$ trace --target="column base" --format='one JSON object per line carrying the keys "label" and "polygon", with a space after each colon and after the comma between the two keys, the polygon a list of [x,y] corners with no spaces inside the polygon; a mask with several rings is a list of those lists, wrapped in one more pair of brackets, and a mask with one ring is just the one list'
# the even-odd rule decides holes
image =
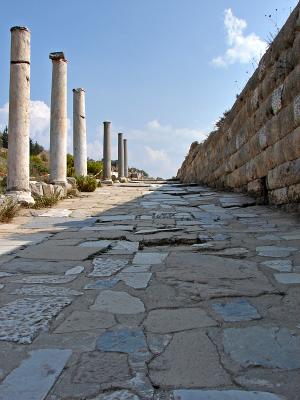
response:
{"label": "column base", "polygon": [[70,191],[72,189],[72,185],[67,182],[68,181],[51,180],[49,183],[53,185],[57,185],[62,187],[64,192],[64,196],[66,196],[69,190]]}
{"label": "column base", "polygon": [[101,180],[101,184],[112,185],[113,183],[112,179],[103,179],[105,180]]}
{"label": "column base", "polygon": [[11,197],[14,199],[19,203],[30,204],[34,204],[35,202],[31,194],[31,192],[25,191],[9,191],[5,194],[9,197]]}
{"label": "column base", "polygon": [[120,183],[127,183],[127,178],[123,177],[122,177],[119,179]]}

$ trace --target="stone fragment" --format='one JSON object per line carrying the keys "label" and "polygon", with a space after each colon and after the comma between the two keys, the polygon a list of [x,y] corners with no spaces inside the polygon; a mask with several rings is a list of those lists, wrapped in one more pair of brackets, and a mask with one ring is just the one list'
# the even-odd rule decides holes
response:
{"label": "stone fragment", "polygon": [[298,273],[278,273],[274,274],[275,278],[279,283],[286,284],[300,284],[300,274]]}
{"label": "stone fragment", "polygon": [[105,313],[86,311],[74,311],[55,331],[55,333],[64,333],[78,331],[85,331],[99,329],[105,329],[110,328],[116,324],[114,317],[111,314]]}
{"label": "stone fragment", "polygon": [[231,381],[230,378],[222,367],[219,362],[219,357],[215,347],[203,331],[190,331],[175,333],[171,342],[164,352],[149,363],[149,375],[152,382],[155,386],[159,386],[162,389],[173,388],[175,382],[177,387],[213,387],[221,385],[229,385]]}
{"label": "stone fragment", "polygon": [[97,290],[105,289],[109,289],[114,287],[119,282],[119,278],[115,277],[114,277],[107,279],[103,279],[95,281],[94,281],[91,283],[86,284],[84,287],[85,290],[92,290],[99,289]]}
{"label": "stone fragment", "polygon": [[247,300],[243,299],[239,299],[226,303],[216,303],[212,304],[212,308],[213,308],[215,312],[221,315],[224,321],[229,322],[246,321],[255,319],[259,319],[261,318],[256,309],[256,308],[251,305]]}
{"label": "stone fragment", "polygon": [[172,338],[172,335],[168,334],[160,335],[162,334],[157,334],[147,333],[147,340],[148,346],[150,350],[153,354],[157,355],[163,352],[170,342]]}
{"label": "stone fragment", "polygon": [[244,328],[229,328],[224,330],[223,337],[223,343],[225,352],[229,354],[231,358],[243,367],[256,366],[260,366],[290,370],[300,368],[300,337],[286,328],[256,326]]}
{"label": "stone fragment", "polygon": [[127,265],[128,263],[127,261],[119,259],[99,258],[95,258],[93,261],[94,270],[87,276],[94,277],[106,277],[114,275]]}
{"label": "stone fragment", "polygon": [[83,294],[84,293],[73,289],[62,287],[57,287],[42,285],[35,285],[33,286],[28,286],[19,288],[12,291],[11,294],[18,294],[32,296],[55,296],[59,297],[70,296],[79,296]]}
{"label": "stone fragment", "polygon": [[102,353],[98,351],[90,352],[81,354],[75,373],[72,379],[73,383],[82,383],[86,384],[93,383],[97,383],[101,385],[107,385],[108,388],[116,387],[122,383],[127,382],[131,377],[126,354],[116,353],[108,352],[110,353]]}
{"label": "stone fragment", "polygon": [[65,275],[77,275],[83,272],[84,271],[84,267],[82,266],[76,266],[72,268],[67,270],[65,273]]}
{"label": "stone fragment", "polygon": [[43,212],[44,213],[39,214],[39,217],[53,217],[57,218],[62,217],[68,217],[71,215],[72,211],[67,209],[57,209],[53,208]]}
{"label": "stone fragment", "polygon": [[255,248],[259,256],[279,258],[282,257],[287,257],[291,255],[291,253],[297,251],[297,248],[293,247],[287,247],[269,246],[260,246]]}
{"label": "stone fragment", "polygon": [[3,400],[15,400],[19,399],[26,400],[44,400],[65,366],[72,352],[71,350],[51,349],[44,349],[34,350],[29,352],[29,357],[21,362],[22,363],[8,375],[0,385],[0,398]]}
{"label": "stone fragment", "polygon": [[189,389],[181,389],[173,391],[174,400],[285,400],[285,397],[279,396],[271,393],[265,392],[250,391],[238,390],[209,390],[201,389],[197,390]]}
{"label": "stone fragment", "polygon": [[136,265],[151,265],[160,264],[164,262],[168,255],[168,253],[162,252],[154,252],[150,253],[142,252],[138,252],[135,256],[132,263]]}
{"label": "stone fragment", "polygon": [[11,282],[17,283],[36,284],[62,284],[71,282],[78,277],[76,276],[78,275],[68,275],[70,276],[62,275],[30,275],[24,276],[16,275],[8,279]]}
{"label": "stone fragment", "polygon": [[164,309],[154,310],[150,311],[144,323],[146,330],[147,331],[155,333],[167,333],[183,331],[202,327],[213,326],[217,323],[211,318],[210,318],[204,310],[197,308],[179,308],[177,309]]}
{"label": "stone fragment", "polygon": [[96,349],[103,351],[127,353],[134,353],[135,357],[139,353],[147,353],[148,351],[146,342],[144,334],[141,328],[124,328],[122,329],[110,330],[101,335],[98,339],[96,343]]}
{"label": "stone fragment", "polygon": [[262,262],[261,265],[268,267],[281,272],[290,272],[292,269],[292,262],[291,260],[283,259],[282,260],[278,259],[279,260],[271,260]]}
{"label": "stone fragment", "polygon": [[96,299],[94,305],[90,306],[91,310],[99,311],[108,312],[116,314],[134,314],[141,313],[145,311],[144,305],[141,300],[136,297],[134,297],[125,292],[118,292],[109,290],[105,290],[100,293]]}
{"label": "stone fragment", "polygon": [[61,310],[73,301],[67,297],[44,297],[42,298],[29,298],[19,299],[7,304],[0,309],[0,341],[10,341],[25,344],[31,343],[38,334],[40,330],[46,330],[48,327],[51,320],[58,315]]}
{"label": "stone fragment", "polygon": [[142,289],[147,287],[152,275],[152,273],[146,272],[137,272],[139,273],[131,272],[122,272],[118,274],[118,278],[124,282],[127,285],[136,289]]}
{"label": "stone fragment", "polygon": [[127,390],[117,390],[119,391],[107,392],[106,392],[97,396],[90,400],[139,400],[139,397],[135,394]]}

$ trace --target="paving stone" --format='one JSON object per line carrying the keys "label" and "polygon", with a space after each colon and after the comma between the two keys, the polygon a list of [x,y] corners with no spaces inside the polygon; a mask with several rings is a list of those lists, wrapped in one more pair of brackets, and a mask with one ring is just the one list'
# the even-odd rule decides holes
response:
{"label": "paving stone", "polygon": [[76,266],[72,268],[67,270],[65,273],[65,275],[76,275],[81,274],[84,270],[84,266]]}
{"label": "paving stone", "polygon": [[13,273],[40,274],[54,274],[65,273],[69,269],[74,266],[74,261],[57,261],[31,260],[19,258],[16,258],[4,264],[1,268],[5,270]]}
{"label": "paving stone", "polygon": [[0,385],[0,396],[1,400],[15,400],[19,399],[26,400],[44,400],[55,382],[61,373],[71,355],[71,350],[49,349],[40,349],[29,352],[29,357],[21,362],[22,363],[8,375]]}
{"label": "paving stone", "polygon": [[293,247],[287,247],[269,246],[260,246],[256,248],[256,250],[259,256],[270,257],[286,257],[290,256],[293,252],[297,251],[297,248]]}
{"label": "paving stone", "polygon": [[99,395],[90,400],[139,400],[139,397],[135,394],[127,390],[116,390],[118,391],[111,392],[107,392]]}
{"label": "paving stone", "polygon": [[74,311],[55,331],[55,333],[62,333],[78,331],[85,331],[97,329],[105,329],[110,328],[116,324],[116,322],[113,315],[106,313],[86,311]]}
{"label": "paving stone", "polygon": [[154,252],[150,253],[144,252],[138,252],[135,256],[132,262],[133,264],[140,265],[151,265],[160,264],[164,262],[168,255],[168,253],[164,252]]}
{"label": "paving stone", "polygon": [[291,260],[283,259],[281,260],[270,260],[262,262],[261,265],[268,267],[281,272],[290,272],[292,269],[292,262]]}
{"label": "paving stone", "polygon": [[132,265],[128,267],[125,267],[122,271],[122,273],[140,273],[149,272],[151,266],[149,265]]}
{"label": "paving stone", "polygon": [[95,248],[96,249],[99,251],[102,251],[107,249],[113,242],[109,240],[95,240],[93,241],[87,241],[79,244],[79,247]]}
{"label": "paving stone", "polygon": [[300,284],[300,274],[298,273],[278,273],[274,274],[275,279],[280,283],[285,284]]}
{"label": "paving stone", "polygon": [[84,288],[86,290],[94,290],[99,289],[97,290],[105,289],[109,289],[114,287],[119,282],[119,278],[117,277],[113,277],[108,279],[103,279],[95,281],[92,282],[85,285]]}
{"label": "paving stone", "polygon": [[72,211],[67,209],[57,209],[53,208],[43,212],[40,215],[39,213],[39,217],[53,217],[57,218],[62,217],[68,217],[71,215]]}
{"label": "paving stone", "polygon": [[146,272],[137,272],[139,273],[133,272],[122,272],[118,274],[118,278],[124,282],[127,285],[136,289],[142,289],[147,287],[152,275],[152,273]]}
{"label": "paving stone", "polygon": [[270,234],[268,234],[266,235],[258,236],[257,239],[259,241],[263,240],[264,241],[277,241],[281,239],[278,236]]}
{"label": "paving stone", "polygon": [[136,297],[134,297],[125,292],[118,292],[109,290],[105,290],[100,293],[96,299],[94,304],[90,307],[92,310],[108,312],[115,314],[134,314],[141,313],[145,311],[144,306],[141,300]]}
{"label": "paving stone", "polygon": [[96,343],[96,349],[103,351],[127,353],[134,353],[135,356],[138,353],[147,353],[148,351],[146,342],[144,334],[142,328],[123,328],[121,329],[110,330],[101,335],[98,339]]}
{"label": "paving stone", "polygon": [[212,304],[212,308],[213,308],[215,312],[221,315],[224,321],[229,322],[245,321],[257,319],[261,318],[256,309],[256,308],[251,305],[247,300],[243,299],[239,299],[226,303],[216,303]]}
{"label": "paving stone", "polygon": [[31,296],[54,296],[58,297],[71,296],[78,296],[83,295],[83,292],[80,292],[76,290],[64,287],[57,287],[41,285],[36,285],[32,286],[28,286],[19,288],[12,291],[11,294],[17,294]]}
{"label": "paving stone", "polygon": [[180,308],[176,309],[166,309],[154,310],[150,311],[144,323],[144,325],[147,331],[155,333],[167,333],[176,332],[203,327],[211,326],[215,326],[216,322],[211,318],[207,314],[204,310],[197,308]]}
{"label": "paving stone", "polygon": [[137,217],[134,215],[123,214],[121,215],[106,215],[99,217],[99,221],[105,222],[122,221],[133,220]]}
{"label": "paving stone", "polygon": [[154,385],[158,386],[162,389],[169,388],[173,388],[175,382],[177,387],[215,387],[221,385],[227,385],[231,382],[230,378],[220,364],[218,354],[216,349],[207,336],[203,331],[188,331],[188,332],[175,333],[171,342],[164,352],[149,363],[149,376]]}
{"label": "paving stone", "polygon": [[300,240],[300,232],[293,232],[291,233],[284,234],[282,235],[281,233],[280,237],[281,239],[288,240]]}
{"label": "paving stone", "polygon": [[285,400],[285,397],[279,396],[271,393],[265,392],[250,391],[238,390],[204,390],[182,389],[173,391],[174,400]]}
{"label": "paving stone", "polygon": [[133,254],[138,251],[139,247],[139,242],[132,242],[123,240],[121,241],[116,242],[118,243],[113,244],[112,248],[109,252],[109,254],[121,254],[119,255],[126,254]]}
{"label": "paving stone", "polygon": [[92,226],[86,226],[81,229],[83,231],[112,231],[116,230],[121,231],[132,231],[134,230],[134,226],[132,225],[94,225]]}
{"label": "paving stone", "polygon": [[6,272],[1,272],[0,270],[0,278],[12,276],[13,274]]}
{"label": "paving stone", "polygon": [[59,246],[51,245],[51,241],[46,242],[48,243],[44,243],[33,246],[19,252],[18,255],[23,258],[37,259],[46,260],[70,260],[79,261],[84,260],[88,258],[99,251],[97,248],[86,247],[72,246]]}
{"label": "paving stone", "polygon": [[271,368],[277,368],[287,370],[291,370],[300,368],[300,337],[286,328],[256,326],[244,328],[229,328],[224,330],[223,337],[223,343],[225,352],[235,361],[244,367],[255,366],[263,366]]}
{"label": "paving stone", "polygon": [[119,259],[99,258],[95,258],[92,263],[94,268],[93,271],[87,276],[94,277],[106,277],[111,276],[115,274],[125,267],[128,263],[128,261],[123,260]]}
{"label": "paving stone", "polygon": [[71,282],[77,278],[77,275],[68,275],[70,276],[62,275],[27,275],[22,276],[18,275],[16,275],[9,278],[8,277],[9,282],[17,283],[36,284],[63,284]]}
{"label": "paving stone", "polygon": [[31,343],[41,330],[46,330],[48,327],[51,320],[58,315],[61,310],[72,302],[71,298],[65,297],[45,297],[41,298],[29,298],[19,299],[7,304],[0,308],[0,341],[10,341],[25,344]]}
{"label": "paving stone", "polygon": [[126,382],[132,377],[130,372],[126,354],[108,352],[110,353],[102,353],[98,351],[82,353],[72,380],[75,383],[97,383],[102,385],[106,385],[111,388],[122,382]]}
{"label": "paving stone", "polygon": [[0,284],[0,290],[4,288],[4,285],[2,284]]}
{"label": "paving stone", "polygon": [[148,235],[165,232],[175,232],[182,231],[182,228],[156,228],[154,229],[145,229],[139,230],[133,234],[137,235]]}
{"label": "paving stone", "polygon": [[153,354],[157,355],[163,352],[170,342],[172,338],[172,335],[168,334],[157,334],[147,333],[147,343],[150,350]]}

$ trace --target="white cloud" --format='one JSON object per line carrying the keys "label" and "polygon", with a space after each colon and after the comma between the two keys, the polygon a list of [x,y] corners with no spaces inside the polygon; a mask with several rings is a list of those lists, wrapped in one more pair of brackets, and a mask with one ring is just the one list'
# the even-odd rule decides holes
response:
{"label": "white cloud", "polygon": [[246,64],[252,61],[258,62],[267,49],[267,43],[254,33],[247,35],[243,34],[247,27],[247,23],[244,19],[240,19],[235,16],[230,8],[225,10],[224,22],[227,38],[228,48],[223,56],[219,56],[213,59],[212,62],[216,67],[224,67],[236,63]]}
{"label": "white cloud", "polygon": [[[35,141],[36,141],[47,149],[49,149],[50,141],[50,107],[44,102],[39,100],[30,101],[30,137]],[[8,118],[9,104],[7,103],[2,107],[0,109],[0,128],[3,129],[8,123]],[[68,135],[68,151],[72,153],[72,135]],[[68,133],[71,129],[71,124],[68,118],[67,124],[68,128]]]}

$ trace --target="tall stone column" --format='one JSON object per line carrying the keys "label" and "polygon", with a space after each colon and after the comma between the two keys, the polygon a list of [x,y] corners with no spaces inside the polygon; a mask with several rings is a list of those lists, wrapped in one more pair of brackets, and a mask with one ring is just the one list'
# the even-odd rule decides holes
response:
{"label": "tall stone column", "polygon": [[124,179],[124,154],[123,137],[123,133],[119,133],[118,136],[118,176],[120,181],[123,177]]}
{"label": "tall stone column", "polygon": [[103,129],[103,175],[104,181],[110,182],[111,180],[111,135],[110,130],[111,122],[107,121],[104,121],[103,124],[104,125]]}
{"label": "tall stone column", "polygon": [[85,103],[85,91],[81,88],[73,89],[73,150],[74,160],[75,174],[78,176],[87,176],[87,154],[86,131]]}
{"label": "tall stone column", "polygon": [[123,140],[124,156],[124,177],[127,178],[128,178],[128,154],[127,139],[125,139]]}
{"label": "tall stone column", "polygon": [[15,197],[17,201],[30,203],[35,202],[31,196],[29,184],[29,137],[30,117],[29,113],[30,101],[30,31],[25,27],[20,27],[16,26],[11,28],[11,51],[10,74],[9,105],[8,140],[8,168],[7,193]]}
{"label": "tall stone column", "polygon": [[63,52],[50,53],[49,57],[52,61],[52,80],[51,103],[50,132],[50,182],[57,184],[66,185],[66,178],[67,168],[66,164],[67,144],[67,60],[66,60]]}

